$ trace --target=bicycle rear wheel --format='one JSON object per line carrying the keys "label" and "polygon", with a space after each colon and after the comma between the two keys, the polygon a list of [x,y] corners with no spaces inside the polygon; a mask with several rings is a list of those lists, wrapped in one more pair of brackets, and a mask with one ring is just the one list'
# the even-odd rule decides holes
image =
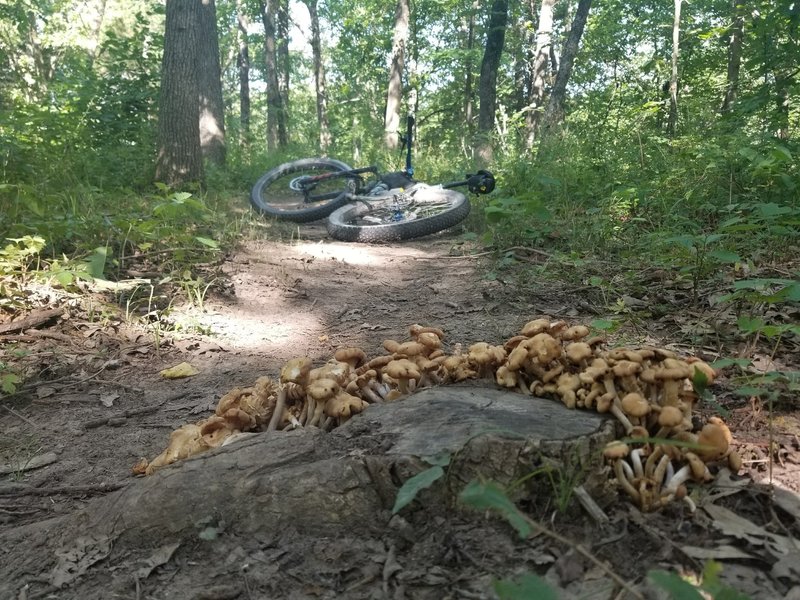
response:
{"label": "bicycle rear wheel", "polygon": [[379,242],[410,239],[438,232],[453,226],[466,218],[470,210],[470,203],[464,194],[454,190],[426,186],[406,193],[409,198],[397,200],[398,194],[374,197],[359,196],[352,202],[334,211],[328,218],[327,229],[332,238],[343,241]]}
{"label": "bicycle rear wheel", "polygon": [[310,185],[303,183],[302,177],[313,177],[334,172],[349,171],[350,167],[341,161],[323,158],[311,158],[298,160],[282,164],[265,173],[256,183],[251,190],[250,201],[253,207],[261,213],[281,219],[297,222],[308,222],[324,218],[347,202],[346,193],[354,191],[356,182],[350,177],[335,177],[314,182]]}

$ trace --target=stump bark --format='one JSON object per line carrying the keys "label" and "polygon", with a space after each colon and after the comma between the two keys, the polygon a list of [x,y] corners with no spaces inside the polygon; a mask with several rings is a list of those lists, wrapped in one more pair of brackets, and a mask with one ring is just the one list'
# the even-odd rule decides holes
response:
{"label": "stump bark", "polygon": [[[168,467],[147,478],[134,480],[125,488],[97,500],[73,515],[11,530],[0,536],[0,547],[7,549],[0,570],[0,582],[18,582],[21,574],[53,569],[59,557],[81,545],[85,554],[86,543],[116,548],[145,548],[193,537],[206,528],[223,528],[241,535],[288,530],[317,535],[373,535],[385,532],[399,488],[410,477],[431,466],[425,459],[447,454],[451,458],[444,477],[422,493],[403,512],[459,510],[456,498],[467,482],[479,476],[509,485],[545,464],[557,469],[576,469],[584,475],[579,482],[597,497],[607,493],[601,448],[614,437],[614,423],[590,412],[569,410],[559,403],[491,388],[458,385],[426,389],[398,402],[370,406],[366,411],[330,433],[312,429],[256,434],[233,444]],[[526,486],[516,486],[515,494],[554,494],[548,478],[531,478]],[[0,597],[14,591],[0,583]]]}

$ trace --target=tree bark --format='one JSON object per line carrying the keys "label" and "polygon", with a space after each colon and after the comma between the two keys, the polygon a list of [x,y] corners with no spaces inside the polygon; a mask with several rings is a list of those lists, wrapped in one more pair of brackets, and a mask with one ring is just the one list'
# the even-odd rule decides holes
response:
{"label": "tree bark", "polygon": [[326,84],[321,42],[319,18],[317,7],[317,0],[304,0],[309,12],[310,19],[312,55],[315,82],[316,100],[316,108],[319,132],[319,148],[321,153],[325,155],[331,142],[331,137],[327,111]]}
{"label": "tree bark", "polygon": [[540,9],[536,40],[536,46],[531,67],[531,82],[530,101],[526,115],[525,132],[525,148],[530,149],[533,145],[541,119],[544,101],[547,71],[552,43],[553,17],[553,10],[556,0],[542,0]]}
{"label": "tree bark", "polygon": [[261,12],[264,29],[265,75],[267,100],[267,148],[270,153],[279,148],[279,127],[281,108],[281,102],[278,71],[275,30],[276,26],[277,0],[269,0],[261,3]]}
{"label": "tree bark", "polygon": [[409,0],[398,0],[396,8],[392,51],[384,125],[384,139],[386,147],[393,151],[399,146],[400,110],[402,95],[402,77],[405,59],[405,50],[408,42],[410,10]]}
{"label": "tree bark", "polygon": [[472,53],[475,41],[475,15],[479,7],[478,3],[474,2],[469,13],[466,24],[467,35],[466,42],[466,48],[464,92],[463,112],[465,125],[470,129],[474,116],[474,79]]}
{"label": "tree bark", "polygon": [[249,145],[251,112],[249,77],[250,69],[249,47],[247,30],[249,23],[242,0],[237,0],[237,24],[240,37],[237,59],[239,82],[240,128],[240,145],[245,146]]}
{"label": "tree bark", "polygon": [[548,100],[543,119],[544,130],[551,129],[561,123],[564,119],[564,107],[566,96],[566,90],[578,51],[582,36],[591,6],[592,0],[579,0],[579,1],[569,34],[565,42],[561,57],[560,64],[550,96]]}
{"label": "tree bark", "polygon": [[679,53],[680,31],[680,20],[682,0],[674,0],[674,19],[672,31],[672,54],[671,75],[669,85],[669,110],[667,126],[667,134],[674,137],[676,129],[678,112],[678,67]]}
{"label": "tree bark", "polygon": [[495,119],[498,70],[504,46],[506,29],[508,18],[508,0],[493,0],[486,40],[486,44],[481,66],[479,85],[479,98],[478,135],[477,143],[478,157],[482,164],[487,165],[492,161],[493,155],[492,135]]}
{"label": "tree bark", "polygon": [[278,125],[279,146],[284,147],[289,143],[288,127],[289,109],[289,95],[290,73],[291,68],[289,52],[289,11],[288,0],[280,0],[276,17],[277,31],[276,44],[279,94],[280,98],[280,105]]}
{"label": "tree bark", "polygon": [[199,128],[198,112],[197,53],[199,45],[200,17],[200,3],[193,0],[168,0],[166,7],[165,35],[160,96],[158,147],[155,174],[155,180],[175,188],[193,182],[202,182],[204,177]]}
{"label": "tree bark", "polygon": [[730,113],[735,104],[738,92],[739,78],[742,54],[743,38],[743,26],[744,22],[743,7],[739,0],[732,0],[733,20],[729,32],[727,71],[726,87],[720,111],[724,114]]}
{"label": "tree bark", "polygon": [[197,58],[198,64],[197,68],[199,99],[199,124],[201,151],[205,159],[218,166],[225,164],[226,148],[224,118],[224,104],[222,90],[220,62],[215,0],[206,0],[200,3],[200,31]]}

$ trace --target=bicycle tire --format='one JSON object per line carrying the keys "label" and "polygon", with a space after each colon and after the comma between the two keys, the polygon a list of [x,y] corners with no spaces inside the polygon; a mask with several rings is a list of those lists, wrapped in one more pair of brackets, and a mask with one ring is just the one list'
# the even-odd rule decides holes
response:
{"label": "bicycle tire", "polygon": [[[414,198],[417,207],[421,206],[423,216],[395,222],[372,224],[364,222],[364,217],[381,210],[391,210],[394,201],[391,195],[376,198],[363,196],[351,197],[351,202],[328,215],[327,231],[333,238],[341,241],[374,242],[396,241],[425,236],[450,228],[465,219],[470,211],[470,203],[466,196],[460,192],[439,187],[426,187],[417,191]],[[430,207],[428,215],[424,209],[426,205]]]}
{"label": "bicycle tire", "polygon": [[308,203],[301,193],[290,189],[289,182],[300,175],[317,174],[333,171],[346,171],[352,168],[339,160],[323,158],[306,158],[282,164],[268,171],[255,183],[250,194],[250,204],[260,213],[280,219],[296,222],[309,222],[327,217],[330,213],[347,203],[346,192],[354,191],[347,186],[351,179],[335,178],[320,184],[322,200]]}

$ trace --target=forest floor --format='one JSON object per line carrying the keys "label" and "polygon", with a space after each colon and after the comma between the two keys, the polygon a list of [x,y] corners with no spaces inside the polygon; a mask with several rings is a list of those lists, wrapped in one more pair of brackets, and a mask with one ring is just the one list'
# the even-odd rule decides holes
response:
{"label": "forest floor", "polygon": [[[404,543],[389,542],[391,535],[345,548],[348,532],[292,545],[279,535],[255,545],[231,535],[205,545],[195,541],[151,557],[151,568],[135,580],[115,580],[113,574],[138,555],[132,550],[101,558],[61,590],[51,587],[55,557],[42,553],[40,569],[12,570],[19,556],[3,539],[24,527],[91,507],[96,498],[137,482],[131,468],[143,457],[151,459],[162,451],[173,428],[210,416],[219,398],[233,387],[251,385],[259,375],[276,375],[289,358],[306,355],[321,365],[338,347],[356,345],[376,357],[385,338],[406,339],[409,325],[417,323],[443,328],[447,343],[500,342],[516,334],[524,323],[541,315],[583,324],[608,315],[597,288],[573,281],[545,281],[520,287],[511,272],[492,272],[493,263],[453,233],[388,246],[331,242],[320,225],[301,226],[299,236],[287,242],[248,241],[216,267],[214,286],[185,307],[146,287],[131,291],[68,295],[42,287],[29,292],[41,311],[59,307],[56,317],[1,335],[4,360],[29,373],[23,387],[0,404],[0,561],[16,579],[0,585],[0,600],[40,598],[491,598],[491,578],[535,571],[572,597],[615,598],[610,588],[597,587],[598,573],[573,548],[538,537],[520,541],[505,522],[461,515],[450,520],[416,513],[405,524]],[[587,549],[628,581],[640,582],[651,568],[699,574],[710,560],[721,563],[723,580],[751,598],[800,598],[800,454],[800,412],[783,402],[771,411],[757,399],[733,395],[731,382],[723,376],[712,388],[746,464],[739,476],[727,474],[695,493],[699,509],[692,515],[682,505],[643,515],[622,498],[605,508],[611,522],[598,525],[574,502],[561,512],[553,499],[532,501],[524,507],[531,516]],[[627,324],[614,334],[613,343],[658,345],[711,360],[719,358],[718,314],[687,308],[685,291],[670,287],[658,273],[647,296],[627,299]],[[755,355],[756,360],[797,371],[797,349],[787,342],[775,356]],[[189,362],[199,373],[183,379],[164,379],[159,371],[182,362]],[[516,250],[518,266],[550,260],[544,253]],[[8,326],[17,315],[0,314],[0,326]],[[313,555],[317,578],[310,577],[308,552]],[[650,309],[658,297],[658,317]]]}

